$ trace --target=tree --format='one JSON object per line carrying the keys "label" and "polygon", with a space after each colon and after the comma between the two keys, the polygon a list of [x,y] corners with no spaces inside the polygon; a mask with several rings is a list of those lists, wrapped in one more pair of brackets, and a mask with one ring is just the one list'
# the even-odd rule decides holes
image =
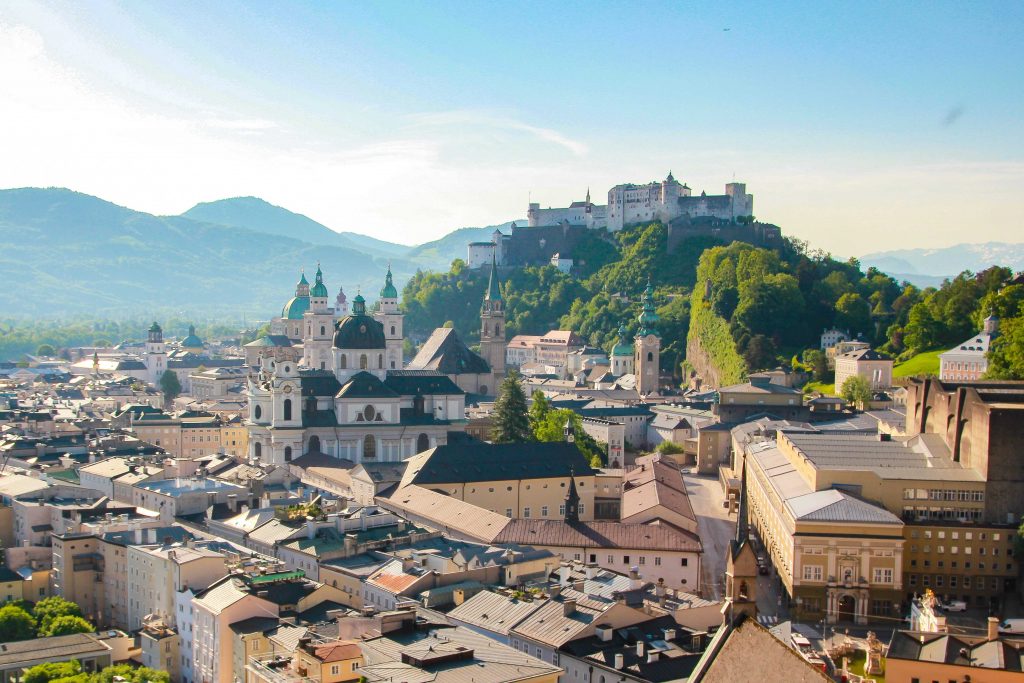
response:
{"label": "tree", "polygon": [[871,321],[871,310],[870,305],[859,293],[844,293],[837,301],[835,306],[836,312],[835,324],[840,329],[847,329],[853,334],[862,333],[869,336],[873,331]]}
{"label": "tree", "polygon": [[683,446],[671,441],[663,441],[656,446],[654,450],[660,454],[669,455],[680,454],[684,452]]}
{"label": "tree", "polygon": [[533,434],[530,427],[526,397],[520,382],[520,375],[512,370],[501,383],[493,414],[494,422],[492,433],[492,440],[496,443],[503,443],[524,442],[533,440]]}
{"label": "tree", "polygon": [[42,344],[37,348],[36,355],[39,356],[46,356],[48,357],[56,355],[56,351],[52,345],[48,344]]}
{"label": "tree", "polygon": [[0,609],[0,642],[7,642],[31,639],[36,635],[36,620],[23,608],[9,604]]}
{"label": "tree", "polygon": [[848,402],[852,405],[857,405],[863,408],[870,402],[873,394],[867,380],[862,375],[853,375],[844,380],[839,394]]}
{"label": "tree", "polygon": [[163,671],[159,671],[146,667],[135,667],[125,664],[119,664],[105,668],[93,676],[93,683],[112,683],[115,676],[121,677],[132,683],[169,683],[169,674]]}
{"label": "tree", "polygon": [[175,372],[167,369],[161,376],[159,381],[161,389],[164,395],[166,403],[170,403],[183,391],[179,380]]}
{"label": "tree", "polygon": [[78,633],[92,633],[96,630],[93,624],[92,624],[80,616],[66,615],[55,617],[50,621],[45,629],[40,628],[39,637],[46,637],[66,635]]}
{"label": "tree", "polygon": [[904,329],[903,342],[906,347],[916,353],[927,350],[934,347],[938,344],[941,330],[940,325],[933,314],[928,304],[924,302],[919,302],[910,309],[907,323]]}
{"label": "tree", "polygon": [[818,349],[809,349],[804,351],[803,356],[804,365],[812,372],[812,379],[817,382],[822,382],[827,380],[829,375],[827,356],[825,352]]}
{"label": "tree", "polygon": [[540,390],[536,390],[531,397],[532,402],[529,411],[530,426],[535,436],[539,427],[545,420],[550,410],[550,403],[544,393]]}
{"label": "tree", "polygon": [[34,616],[38,623],[40,632],[45,634],[50,628],[51,624],[55,619],[66,616],[78,617],[82,617],[81,608],[76,603],[66,600],[59,596],[52,596],[41,600],[36,604],[33,610]]}
{"label": "tree", "polygon": [[1012,379],[1017,380],[1024,379],[1024,316],[1001,321],[1000,335],[993,341],[989,355],[989,365],[986,377],[997,379]]}
{"label": "tree", "polygon": [[82,674],[81,663],[77,660],[62,662],[51,662],[38,665],[30,668],[26,671],[21,680],[22,683],[49,683],[54,680],[68,678]]}

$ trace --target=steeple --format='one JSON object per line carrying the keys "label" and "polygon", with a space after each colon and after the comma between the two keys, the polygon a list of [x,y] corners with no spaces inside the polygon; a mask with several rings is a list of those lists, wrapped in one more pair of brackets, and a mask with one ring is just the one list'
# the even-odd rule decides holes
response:
{"label": "steeple", "polygon": [[566,442],[571,443],[575,443],[575,435],[573,423],[571,418],[567,418],[567,420],[564,426],[563,432]]}
{"label": "steeple", "polygon": [[737,515],[735,546],[737,548],[748,540],[749,536],[749,525],[747,505],[747,474],[744,470],[742,474],[740,498]]}
{"label": "steeple", "polygon": [[398,299],[398,293],[396,288],[393,283],[393,277],[389,262],[385,280],[385,284],[380,293],[380,297],[383,299]]}
{"label": "steeple", "polygon": [[315,277],[315,283],[309,293],[311,297],[315,297],[325,299],[329,298],[329,293],[323,281],[323,274],[319,263],[318,261]]}
{"label": "steeple", "polygon": [[653,296],[653,287],[649,278],[642,297],[642,311],[638,318],[640,325],[637,335],[639,337],[645,337],[649,335],[660,337],[657,331],[656,326],[661,319],[656,312]]}
{"label": "steeple", "polygon": [[568,490],[565,499],[565,511],[564,520],[570,524],[579,522],[579,511],[580,497],[575,484],[574,469],[570,469],[570,480]]}
{"label": "steeple", "polygon": [[296,286],[295,297],[310,297],[310,287],[303,270],[301,274],[300,279]]}
{"label": "steeple", "polygon": [[490,271],[487,292],[486,290],[484,301],[487,302],[501,302],[501,296],[496,265],[496,257],[492,254],[492,263]]}
{"label": "steeple", "polygon": [[353,299],[352,312],[354,316],[362,315],[366,315],[365,299],[361,295],[357,293],[356,297]]}

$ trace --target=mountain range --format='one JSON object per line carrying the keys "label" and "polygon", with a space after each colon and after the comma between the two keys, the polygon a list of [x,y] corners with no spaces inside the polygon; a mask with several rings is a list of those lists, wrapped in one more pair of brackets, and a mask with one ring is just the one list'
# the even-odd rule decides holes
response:
{"label": "mountain range", "polygon": [[862,256],[860,260],[864,267],[875,267],[899,280],[905,280],[919,286],[938,286],[944,279],[952,277],[966,270],[979,272],[993,265],[1007,266],[1016,272],[1024,270],[1024,243],[989,242],[975,244],[965,243],[943,248],[919,248],[876,252]]}
{"label": "mountain range", "polygon": [[464,258],[466,241],[491,234],[496,227],[460,229],[438,240],[413,247],[388,242],[356,233],[335,231],[307,217],[250,196],[199,204],[178,216],[157,216],[123,207],[90,195],[61,188],[0,189],[0,299],[0,316],[61,316],[80,313],[108,317],[147,312],[176,312],[200,316],[269,318],[292,296],[302,268],[310,281],[319,261],[332,297],[342,285],[351,298],[360,287],[374,299],[390,263],[399,288],[417,269],[446,270],[454,258]]}

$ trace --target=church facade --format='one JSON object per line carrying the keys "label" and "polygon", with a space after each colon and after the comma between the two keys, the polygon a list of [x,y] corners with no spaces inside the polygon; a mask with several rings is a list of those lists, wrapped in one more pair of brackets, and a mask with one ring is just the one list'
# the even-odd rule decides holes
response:
{"label": "church facade", "polygon": [[[403,368],[402,351],[404,332],[398,292],[388,269],[375,313],[368,313],[366,301],[360,294],[353,298],[349,313],[342,293],[330,308],[320,268],[311,288],[303,277],[272,330],[290,337],[298,330],[303,351],[301,361],[281,360],[270,355],[260,358],[258,370],[250,377],[247,388],[249,403],[248,427],[250,456],[266,463],[282,464],[313,452],[355,462],[394,462],[447,443],[450,433],[464,432],[466,391],[457,383],[459,373],[446,366]],[[494,357],[504,358],[504,314],[496,278],[487,291],[482,311]],[[478,355],[466,370],[494,377]]]}

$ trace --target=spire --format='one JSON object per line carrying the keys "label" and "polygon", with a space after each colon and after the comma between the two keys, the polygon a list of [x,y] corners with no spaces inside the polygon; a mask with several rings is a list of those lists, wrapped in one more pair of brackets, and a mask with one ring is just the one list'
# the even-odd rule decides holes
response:
{"label": "spire", "polygon": [[310,296],[325,299],[329,297],[329,293],[326,286],[323,281],[323,275],[319,261],[317,264],[317,269],[315,275],[315,282],[310,291]]}
{"label": "spire", "polygon": [[574,426],[571,417],[569,417],[566,422],[564,426],[563,432],[566,442],[571,443],[575,443],[575,437]]}
{"label": "spire", "polygon": [[570,480],[568,490],[565,499],[565,511],[564,520],[569,523],[579,523],[579,508],[580,498],[575,483],[574,469],[570,468]]}
{"label": "spire", "polygon": [[745,455],[744,458],[744,468],[742,472],[740,499],[737,513],[736,536],[735,543],[737,548],[747,541],[749,536],[749,528],[747,504],[747,473],[745,469]]}
{"label": "spire", "polygon": [[586,202],[587,204],[591,204],[591,196],[590,189],[588,186],[586,196]]}
{"label": "spire", "polygon": [[490,302],[501,301],[501,296],[496,265],[496,258],[492,253],[492,263],[489,278],[487,291],[485,295],[485,302],[489,301]]}
{"label": "spire", "polygon": [[389,261],[385,280],[385,284],[380,293],[381,298],[388,299],[398,299],[398,294],[397,289],[393,283],[393,278]]}
{"label": "spire", "polygon": [[642,297],[642,305],[643,309],[638,318],[640,325],[637,335],[639,337],[645,337],[649,335],[659,337],[656,327],[660,319],[656,311],[653,296],[654,290],[649,277],[648,282]]}

